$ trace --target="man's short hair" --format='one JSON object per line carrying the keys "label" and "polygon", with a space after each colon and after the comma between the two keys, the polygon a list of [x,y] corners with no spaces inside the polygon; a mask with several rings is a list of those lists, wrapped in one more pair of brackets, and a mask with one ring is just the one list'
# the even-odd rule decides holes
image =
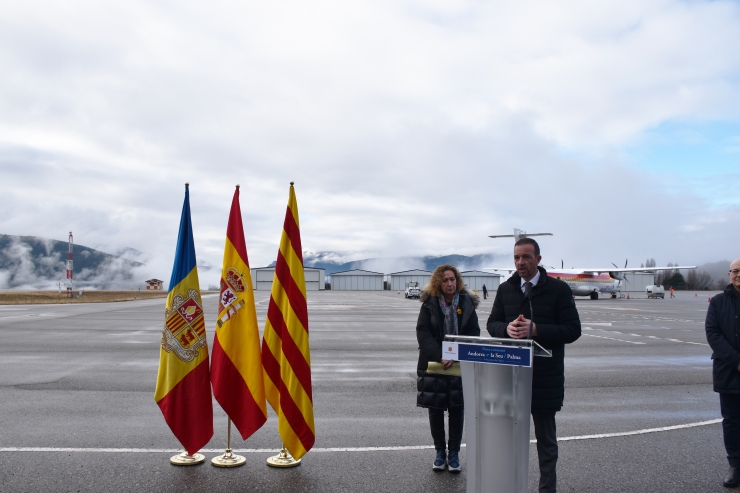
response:
{"label": "man's short hair", "polygon": [[517,242],[516,240],[515,246],[526,245],[533,245],[534,249],[535,256],[539,256],[540,254],[540,248],[537,242],[533,239],[528,237],[523,237],[525,238],[520,238]]}

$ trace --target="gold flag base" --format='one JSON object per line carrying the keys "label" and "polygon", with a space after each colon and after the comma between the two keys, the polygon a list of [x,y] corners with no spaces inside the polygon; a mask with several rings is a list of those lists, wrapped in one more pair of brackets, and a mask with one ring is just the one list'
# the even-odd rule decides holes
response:
{"label": "gold flag base", "polygon": [[225,453],[223,455],[215,457],[211,460],[212,465],[217,467],[226,468],[238,467],[244,465],[246,461],[245,457],[233,454],[231,447],[231,419],[230,416],[227,420],[227,441]]}
{"label": "gold flag base", "polygon": [[233,454],[229,448],[223,455],[215,457],[211,460],[212,465],[218,467],[225,468],[238,467],[244,465],[246,462],[246,458],[243,456]]}
{"label": "gold flag base", "polygon": [[283,446],[282,450],[278,455],[274,456],[268,458],[266,462],[268,466],[279,468],[288,468],[297,466],[301,464],[301,459],[294,459]]}
{"label": "gold flag base", "polygon": [[205,456],[201,454],[197,453],[191,456],[186,453],[188,452],[182,452],[182,453],[171,457],[170,460],[171,464],[179,466],[187,466],[200,464],[205,461]]}

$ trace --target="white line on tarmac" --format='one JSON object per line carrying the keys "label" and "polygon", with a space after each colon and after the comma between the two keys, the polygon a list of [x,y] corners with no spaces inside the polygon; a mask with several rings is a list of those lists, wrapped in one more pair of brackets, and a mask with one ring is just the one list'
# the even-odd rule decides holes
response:
{"label": "white line on tarmac", "polygon": [[625,342],[638,345],[643,345],[647,344],[645,342],[635,341],[631,341],[614,338],[602,336],[600,336],[592,334],[582,334],[582,335],[599,338],[616,341],[623,342]]}
{"label": "white line on tarmac", "polygon": [[[60,452],[93,453],[180,453],[183,449],[156,449],[134,448],[64,448],[42,447],[0,447],[0,452]],[[711,420],[663,427],[621,432],[565,437],[560,437],[557,441],[568,441],[598,439],[637,435],[670,431],[709,425],[720,423],[722,419]],[[415,446],[367,447],[349,447],[313,448],[310,452],[361,452],[394,451],[423,450],[433,449],[434,445],[421,445]],[[280,449],[232,449],[236,453],[278,453]],[[209,453],[222,453],[225,449],[203,449],[198,452]],[[536,443],[536,439],[529,442]],[[460,446],[465,447],[466,443]]]}

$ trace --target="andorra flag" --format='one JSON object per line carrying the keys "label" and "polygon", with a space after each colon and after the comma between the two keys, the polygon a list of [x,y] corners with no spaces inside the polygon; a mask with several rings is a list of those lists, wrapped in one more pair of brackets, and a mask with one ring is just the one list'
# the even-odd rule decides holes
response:
{"label": "andorra flag", "polygon": [[159,369],[154,397],[169,427],[188,453],[192,455],[208,443],[213,434],[213,412],[209,370],[209,360],[204,318],[198,280],[190,211],[188,186],[186,183],[185,198],[182,213],[174,264],[166,305],[165,321],[161,341]]}
{"label": "andorra flag", "polygon": [[280,435],[286,448],[294,458],[299,459],[311,449],[315,441],[315,433],[313,409],[307,307],[298,211],[294,189],[291,181],[288,205],[277,260],[262,345],[262,357],[264,369],[266,398],[278,416],[278,427]]}
{"label": "andorra flag", "polygon": [[213,346],[211,377],[215,398],[233,422],[245,441],[266,422],[267,417],[262,364],[260,350],[260,340],[250,271],[239,203],[239,189],[238,184],[233,199],[227,228],[220,288],[217,325]]}

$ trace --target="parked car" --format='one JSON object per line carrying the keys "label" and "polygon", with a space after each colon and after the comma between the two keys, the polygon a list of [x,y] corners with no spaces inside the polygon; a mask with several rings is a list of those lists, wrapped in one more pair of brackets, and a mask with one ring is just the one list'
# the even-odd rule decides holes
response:
{"label": "parked car", "polygon": [[420,289],[418,283],[419,282],[411,281],[406,282],[405,295],[406,298],[420,298]]}

